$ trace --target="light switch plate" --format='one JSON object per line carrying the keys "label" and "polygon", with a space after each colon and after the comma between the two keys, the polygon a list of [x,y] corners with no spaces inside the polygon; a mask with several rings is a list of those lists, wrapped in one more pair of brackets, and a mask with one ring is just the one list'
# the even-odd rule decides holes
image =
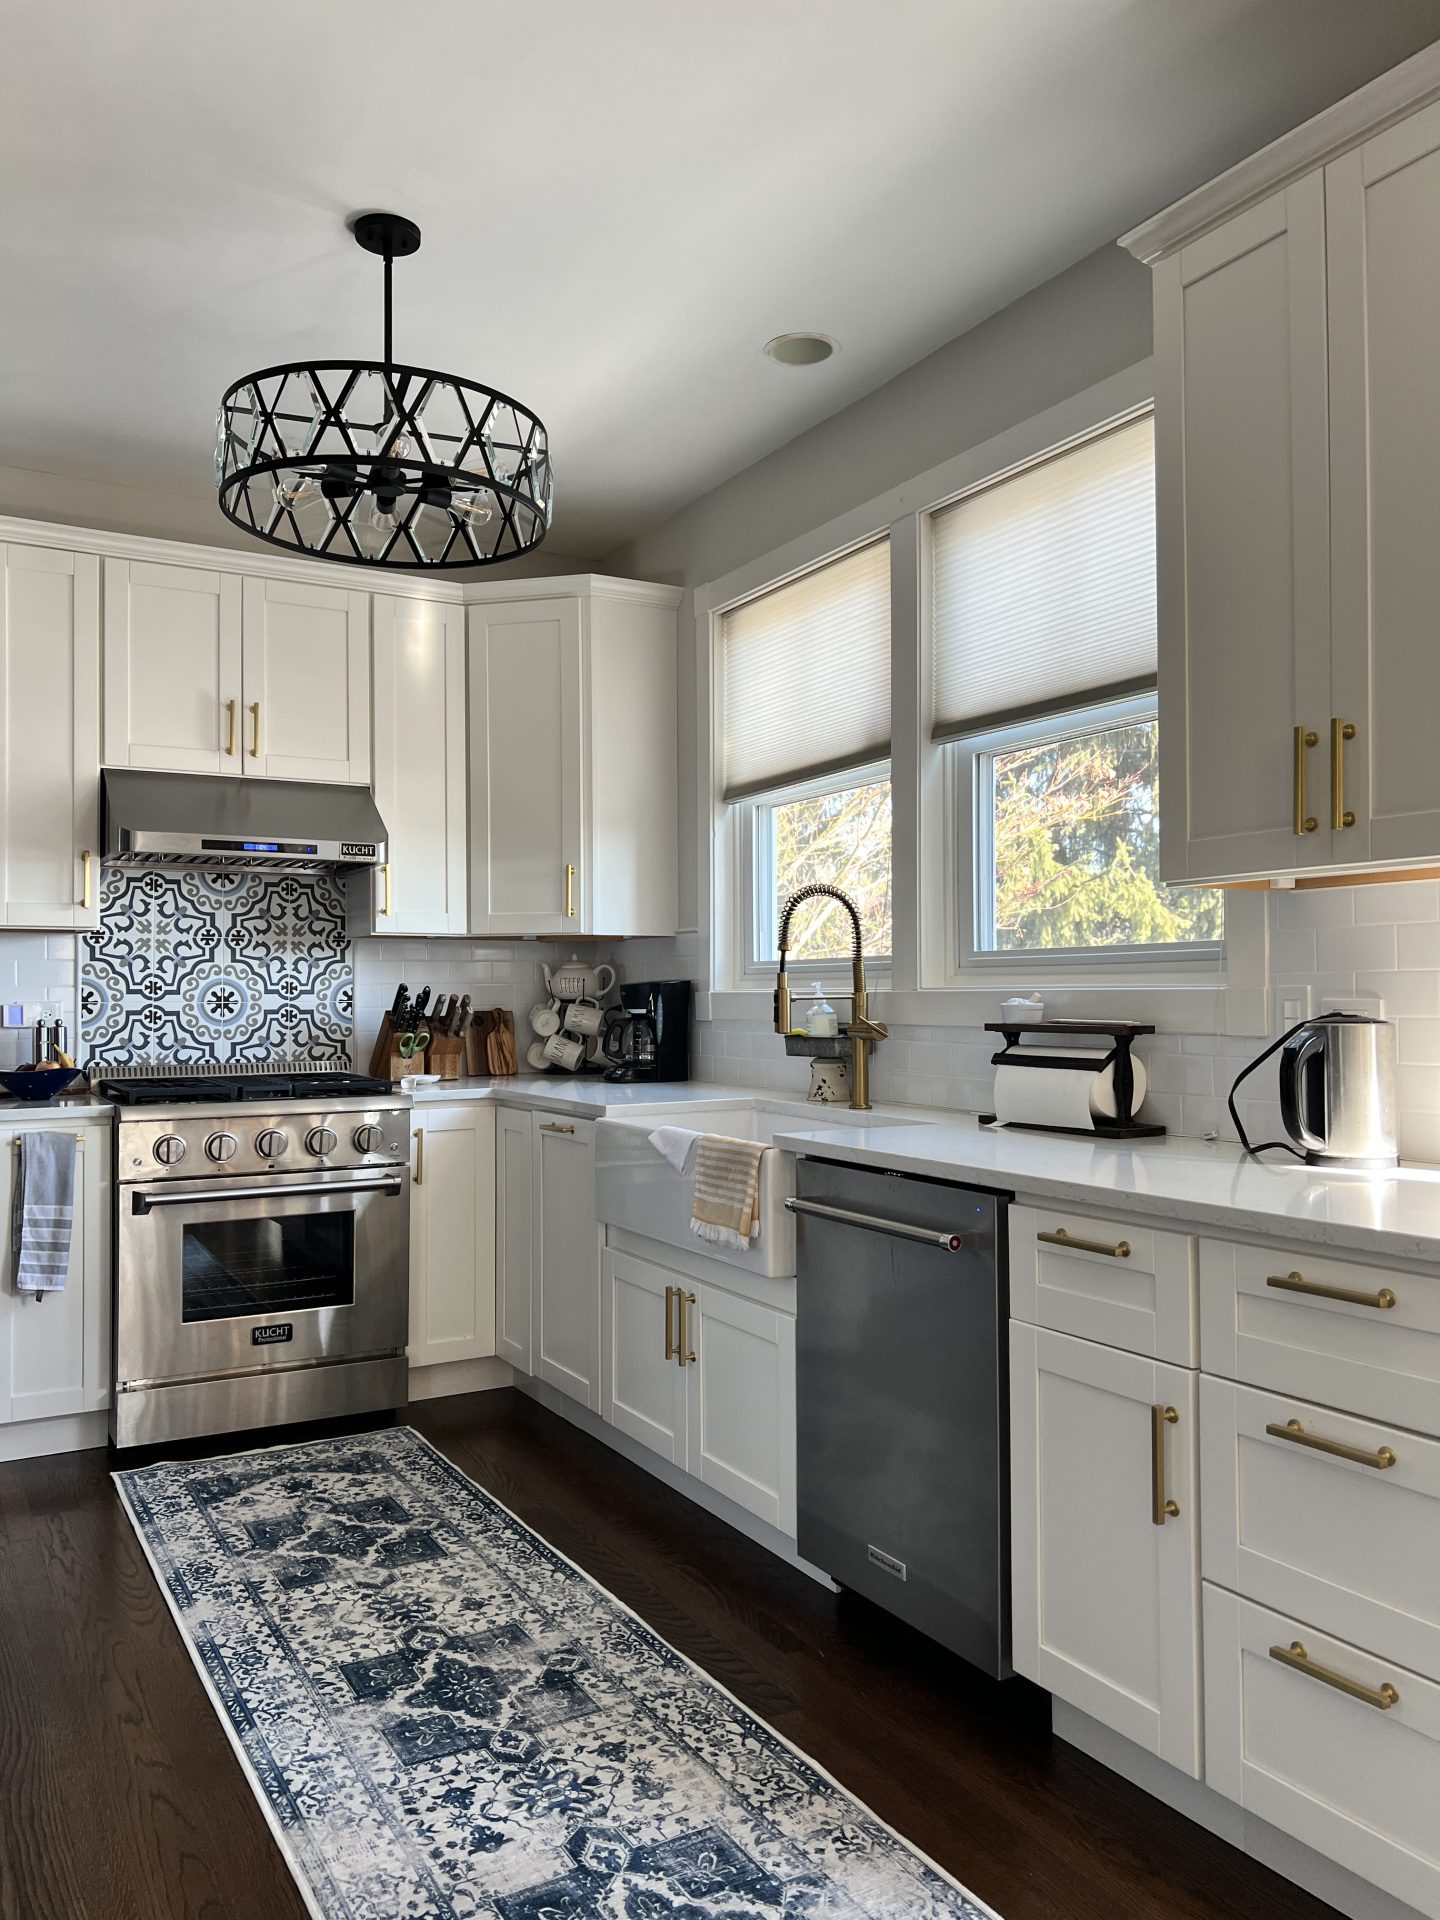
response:
{"label": "light switch plate", "polygon": [[24,1008],[23,1003],[5,1003],[3,1007],[3,1026],[7,1028],[18,1028],[25,1025]]}

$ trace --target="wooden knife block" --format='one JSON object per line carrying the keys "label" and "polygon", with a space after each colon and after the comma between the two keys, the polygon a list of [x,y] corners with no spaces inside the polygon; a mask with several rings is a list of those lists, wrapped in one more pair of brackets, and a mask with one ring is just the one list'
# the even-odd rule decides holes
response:
{"label": "wooden knife block", "polygon": [[466,1054],[465,1040],[462,1036],[433,1035],[427,1053],[427,1071],[438,1076],[443,1081],[458,1080],[465,1070]]}

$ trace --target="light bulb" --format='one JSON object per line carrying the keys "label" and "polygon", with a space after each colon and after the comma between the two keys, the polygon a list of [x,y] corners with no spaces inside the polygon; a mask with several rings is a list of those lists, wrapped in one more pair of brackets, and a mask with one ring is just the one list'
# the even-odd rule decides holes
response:
{"label": "light bulb", "polygon": [[453,514],[472,525],[482,525],[493,519],[494,507],[489,497],[477,491],[476,492],[451,494],[450,509]]}
{"label": "light bulb", "polygon": [[277,473],[274,482],[274,494],[277,505],[292,510],[303,506],[320,496],[320,481],[312,476]]}
{"label": "light bulb", "polygon": [[398,516],[392,511],[388,511],[377,502],[368,515],[370,526],[378,532],[387,533],[393,532],[399,525]]}

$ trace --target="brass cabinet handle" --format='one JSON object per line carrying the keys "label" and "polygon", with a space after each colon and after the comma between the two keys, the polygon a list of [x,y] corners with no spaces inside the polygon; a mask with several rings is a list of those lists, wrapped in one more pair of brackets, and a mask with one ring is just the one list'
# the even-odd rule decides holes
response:
{"label": "brass cabinet handle", "polygon": [[250,703],[249,711],[252,717],[253,727],[253,739],[251,749],[251,757],[260,757],[261,747],[261,739],[260,702]]}
{"label": "brass cabinet handle", "polygon": [[1397,1454],[1388,1446],[1370,1450],[1308,1432],[1298,1418],[1293,1418],[1284,1424],[1267,1423],[1265,1430],[1267,1435],[1379,1470],[1385,1470],[1397,1465]]}
{"label": "brass cabinet handle", "polygon": [[390,917],[392,913],[392,873],[391,866],[388,861],[382,865],[381,871],[383,876],[384,894],[384,903],[380,910],[381,917]]}
{"label": "brass cabinet handle", "polygon": [[1151,1409],[1152,1521],[1155,1526],[1163,1526],[1167,1518],[1180,1516],[1180,1505],[1166,1495],[1165,1426],[1178,1422],[1179,1416],[1176,1408],[1157,1402]]}
{"label": "brass cabinet handle", "polygon": [[1318,830],[1318,820],[1306,811],[1306,751],[1318,744],[1318,733],[1298,725],[1294,729],[1293,799],[1294,811],[1294,832],[1297,837]]}
{"label": "brass cabinet handle", "polygon": [[672,1331],[672,1306],[680,1290],[675,1286],[667,1285],[665,1289],[665,1348],[664,1357],[667,1362],[676,1357],[677,1344]]}
{"label": "brass cabinet handle", "polygon": [[88,910],[92,905],[91,884],[91,874],[92,852],[88,849],[82,849],[80,856],[82,867],[82,893],[81,904],[82,910]]}
{"label": "brass cabinet handle", "polygon": [[675,1292],[678,1309],[678,1340],[675,1357],[681,1368],[696,1361],[696,1356],[690,1345],[690,1336],[686,1307],[695,1304],[696,1294],[677,1287]]}
{"label": "brass cabinet handle", "polygon": [[1354,812],[1346,809],[1344,803],[1344,744],[1356,737],[1355,725],[1338,718],[1331,718],[1331,766],[1332,828],[1337,831],[1354,827],[1356,817]]}
{"label": "brass cabinet handle", "polygon": [[232,757],[236,754],[237,744],[238,701],[231,697],[224,702],[228,718],[228,731],[226,755]]}
{"label": "brass cabinet handle", "polygon": [[1303,1644],[1297,1641],[1288,1647],[1272,1646],[1269,1650],[1271,1658],[1350,1696],[1382,1710],[1388,1710],[1400,1702],[1400,1693],[1388,1681],[1377,1688],[1369,1687],[1343,1674],[1312,1661]]}
{"label": "brass cabinet handle", "polygon": [[567,864],[565,870],[565,911],[566,917],[575,917],[576,911],[574,895],[574,885],[577,870],[575,864]]}
{"label": "brass cabinet handle", "polygon": [[541,1132],[564,1135],[574,1135],[575,1131],[574,1125],[548,1122],[542,1122],[540,1128]]}
{"label": "brass cabinet handle", "polygon": [[1131,1257],[1132,1247],[1128,1241],[1122,1240],[1112,1245],[1074,1237],[1065,1228],[1058,1228],[1052,1231],[1037,1232],[1037,1241],[1110,1257],[1123,1259]]}
{"label": "brass cabinet handle", "polygon": [[415,1171],[412,1177],[414,1185],[421,1186],[424,1182],[424,1128],[417,1128],[414,1132],[414,1136],[416,1152],[415,1161]]}
{"label": "brass cabinet handle", "polygon": [[1397,1295],[1388,1287],[1372,1292],[1350,1289],[1307,1280],[1299,1271],[1293,1271],[1286,1275],[1270,1275],[1265,1278],[1267,1287],[1379,1310],[1393,1309],[1397,1303]]}

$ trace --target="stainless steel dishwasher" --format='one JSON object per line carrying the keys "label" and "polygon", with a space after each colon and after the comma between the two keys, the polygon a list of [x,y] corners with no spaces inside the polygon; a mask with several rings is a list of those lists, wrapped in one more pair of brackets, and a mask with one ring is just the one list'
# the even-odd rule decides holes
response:
{"label": "stainless steel dishwasher", "polygon": [[804,1158],[797,1166],[797,1274],[798,1550],[804,1558],[994,1676],[1009,1674],[1008,1468],[1006,1331],[1008,1310],[1003,1229],[1007,1197],[923,1178]]}

